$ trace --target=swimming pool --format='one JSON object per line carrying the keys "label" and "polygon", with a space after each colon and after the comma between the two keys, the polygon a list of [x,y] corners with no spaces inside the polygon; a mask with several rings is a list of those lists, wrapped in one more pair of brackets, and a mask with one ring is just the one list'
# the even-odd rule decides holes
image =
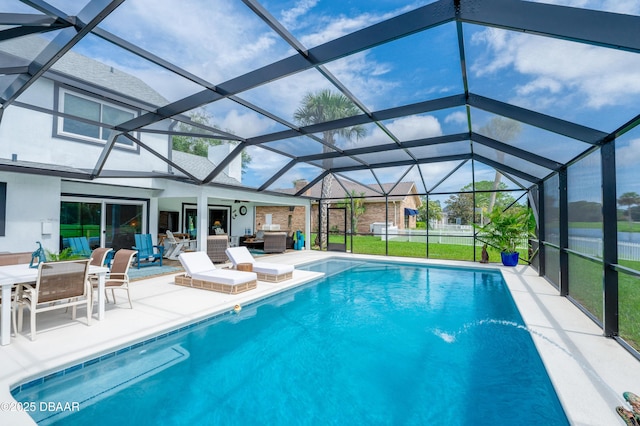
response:
{"label": "swimming pool", "polygon": [[322,281],[294,289],[242,309],[241,313],[224,315],[186,331],[170,334],[156,341],[128,348],[120,353],[59,374],[38,386],[28,386],[14,394],[19,401],[78,402],[81,411],[56,413],[36,411],[32,414],[44,424],[243,424],[490,424],[568,424],[552,385],[499,272],[445,268],[411,264],[332,260],[307,267],[328,274]]}

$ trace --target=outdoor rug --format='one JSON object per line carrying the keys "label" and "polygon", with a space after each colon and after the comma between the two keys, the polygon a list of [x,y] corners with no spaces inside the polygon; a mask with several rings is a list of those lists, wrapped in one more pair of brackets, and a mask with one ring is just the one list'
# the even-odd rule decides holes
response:
{"label": "outdoor rug", "polygon": [[135,266],[130,267],[128,273],[130,279],[133,280],[148,278],[154,276],[176,273],[183,271],[183,269],[179,267],[169,266],[161,266],[150,266],[142,267],[139,269],[135,268]]}

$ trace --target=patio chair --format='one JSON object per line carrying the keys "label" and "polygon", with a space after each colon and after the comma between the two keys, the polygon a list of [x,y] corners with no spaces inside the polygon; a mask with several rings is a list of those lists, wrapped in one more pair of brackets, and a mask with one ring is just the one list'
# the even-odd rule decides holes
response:
{"label": "patio chair", "polygon": [[25,307],[29,308],[30,314],[31,340],[36,340],[36,314],[57,309],[72,307],[72,320],[76,319],[76,306],[85,304],[87,315],[87,325],[90,325],[91,315],[91,303],[90,288],[87,278],[90,259],[79,260],[41,263],[38,269],[38,273],[35,285],[27,284],[21,284],[17,294],[16,303],[18,307],[18,320],[17,328],[21,333],[23,324],[23,311]]}
{"label": "patio chair", "polygon": [[282,253],[286,251],[286,246],[287,232],[264,232],[264,253]]}
{"label": "patio chair", "polygon": [[[108,266],[113,256],[113,248],[105,248],[99,247],[94,249],[91,255],[90,261],[90,265],[95,266]],[[97,286],[98,281],[98,277],[94,275],[90,275],[89,278],[90,283],[94,286]]]}
{"label": "patio chair", "polygon": [[[114,255],[110,271],[105,279],[105,295],[107,302],[109,299],[108,294],[108,290],[111,290],[114,304],[116,304],[115,290],[118,289],[126,290],[131,310],[133,308],[130,293],[130,283],[128,273],[133,257],[138,253],[134,250],[120,249]],[[93,282],[94,289],[97,288],[97,282]]]}
{"label": "patio chair", "polygon": [[210,290],[230,294],[235,294],[257,288],[257,277],[256,273],[239,271],[226,269],[217,269],[207,254],[208,253],[198,252],[180,253],[179,260],[186,272],[184,275],[179,275],[175,277],[175,284],[184,286]]}
{"label": "patio chair", "polygon": [[162,262],[164,250],[164,246],[153,245],[151,234],[135,234],[135,246],[132,248],[137,251],[136,262],[138,270],[142,266],[154,266],[159,259],[159,266],[162,266]]}
{"label": "patio chair", "polygon": [[90,265],[97,266],[105,266],[107,262],[108,256],[113,250],[112,248],[108,248],[98,247],[92,251]]}
{"label": "patio chair", "polygon": [[177,260],[180,253],[186,250],[190,243],[189,239],[180,241],[176,239],[173,233],[169,230],[167,230],[165,240],[169,245],[165,252],[165,257],[172,260]]}
{"label": "patio chair", "polygon": [[223,263],[229,261],[225,252],[229,245],[229,240],[227,235],[213,235],[207,237],[207,253],[212,262],[217,263]]}
{"label": "patio chair", "polygon": [[72,237],[68,239],[68,243],[73,255],[87,258],[91,256],[92,252],[89,243],[88,239],[85,237]]}
{"label": "patio chair", "polygon": [[237,268],[239,264],[251,264],[253,272],[257,273],[258,280],[273,282],[278,282],[290,279],[292,278],[294,267],[293,265],[287,265],[265,262],[256,262],[254,258],[247,248],[243,246],[238,247],[233,247],[226,250],[227,255],[235,267]]}

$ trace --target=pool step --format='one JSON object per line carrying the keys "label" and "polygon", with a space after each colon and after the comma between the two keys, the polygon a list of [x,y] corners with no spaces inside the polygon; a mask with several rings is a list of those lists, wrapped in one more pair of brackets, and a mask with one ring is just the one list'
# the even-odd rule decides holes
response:
{"label": "pool step", "polygon": [[58,421],[77,410],[77,406],[81,410],[142,380],[189,358],[189,352],[177,344],[170,347],[147,351],[147,347],[143,346],[131,351],[124,357],[115,357],[103,360],[47,381],[43,385],[34,387],[20,392],[14,397],[22,403],[33,402],[29,407],[36,409],[29,412],[32,418],[40,425],[47,425]]}

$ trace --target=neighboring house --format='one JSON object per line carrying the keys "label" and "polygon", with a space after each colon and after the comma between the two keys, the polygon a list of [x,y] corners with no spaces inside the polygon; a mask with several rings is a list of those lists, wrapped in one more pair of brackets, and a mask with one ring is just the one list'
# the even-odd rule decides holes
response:
{"label": "neighboring house", "polygon": [[[414,182],[401,182],[396,185],[390,183],[382,184],[382,190],[379,185],[361,186],[345,180],[331,184],[330,207],[336,207],[344,203],[344,197],[353,192],[358,196],[364,193],[365,212],[358,218],[357,233],[372,233],[372,224],[384,224],[387,210],[389,226],[396,226],[400,229],[415,229],[417,216],[421,201]],[[272,223],[279,225],[283,229],[294,231],[298,228],[294,225],[300,223],[302,210],[271,206],[261,206],[256,209],[256,224],[258,228],[265,223],[266,214],[272,214]],[[312,204],[311,219],[311,229],[316,231],[318,219],[318,205],[316,201]],[[306,192],[304,196],[320,199],[321,184],[316,184],[313,188]],[[309,182],[303,181],[297,181],[294,188],[286,190],[293,194],[306,186]],[[389,195],[385,198],[381,193],[383,191]],[[348,221],[347,228],[351,227]]]}
{"label": "neighboring house", "polygon": [[[134,233],[151,233],[154,239],[168,228],[197,235],[198,246],[203,247],[214,223],[218,220],[231,238],[243,235],[255,225],[255,206],[259,203],[304,205],[305,201],[243,191],[240,187],[242,175],[240,161],[231,162],[213,181],[225,188],[187,183],[182,173],[157,156],[163,156],[198,178],[205,178],[231,149],[230,145],[211,147],[208,158],[172,151],[169,136],[154,131],[133,133],[140,145],[120,135],[102,167],[101,178],[93,178],[92,173],[100,161],[111,130],[85,121],[70,118],[67,114],[93,121],[111,124],[124,122],[170,103],[141,79],[70,50],[1,114],[0,126],[0,251],[17,252],[36,250],[36,241],[41,241],[46,250],[57,252],[65,236],[88,236],[93,244],[116,248],[131,247]],[[45,46],[45,41],[37,37],[24,37],[0,44],[0,63],[13,65],[28,64]],[[167,130],[172,121],[166,120],[154,125],[152,130]],[[138,176],[134,178],[122,176],[124,171],[129,176],[132,170]]]}

